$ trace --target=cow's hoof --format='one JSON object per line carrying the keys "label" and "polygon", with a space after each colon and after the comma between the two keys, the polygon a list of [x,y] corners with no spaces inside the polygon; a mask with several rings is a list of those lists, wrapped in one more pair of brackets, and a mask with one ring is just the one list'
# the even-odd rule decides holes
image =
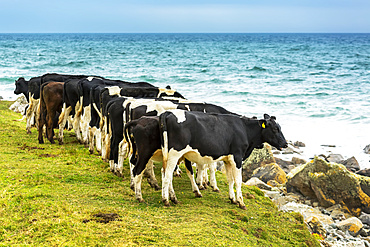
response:
{"label": "cow's hoof", "polygon": [[207,189],[203,186],[199,186],[199,190],[204,190]]}
{"label": "cow's hoof", "polygon": [[202,198],[202,194],[196,191],[194,191],[195,197],[198,198]]}
{"label": "cow's hoof", "polygon": [[94,151],[89,149],[89,153],[92,154],[93,154]]}
{"label": "cow's hoof", "polygon": [[231,203],[234,204],[238,204],[235,199],[233,199],[229,198]]}
{"label": "cow's hoof", "polygon": [[169,201],[167,200],[163,200],[164,206],[169,207],[170,205]]}
{"label": "cow's hoof", "polygon": [[221,191],[217,188],[215,189],[214,187],[213,192],[215,192],[219,193]]}
{"label": "cow's hoof", "polygon": [[145,202],[146,201],[142,198],[137,198],[138,202],[141,203]]}
{"label": "cow's hoof", "polygon": [[30,130],[27,130],[27,134],[32,134]]}
{"label": "cow's hoof", "polygon": [[244,210],[246,210],[247,209],[245,205],[240,205],[239,203],[239,207]]}
{"label": "cow's hoof", "polygon": [[43,140],[39,140],[39,144],[44,144],[44,141]]}
{"label": "cow's hoof", "polygon": [[175,196],[174,198],[170,198],[170,199],[174,204],[178,204],[179,202]]}
{"label": "cow's hoof", "polygon": [[155,188],[155,191],[161,190],[161,187],[159,185],[155,185],[154,190]]}
{"label": "cow's hoof", "polygon": [[59,140],[59,145],[63,145],[64,143],[64,142]]}

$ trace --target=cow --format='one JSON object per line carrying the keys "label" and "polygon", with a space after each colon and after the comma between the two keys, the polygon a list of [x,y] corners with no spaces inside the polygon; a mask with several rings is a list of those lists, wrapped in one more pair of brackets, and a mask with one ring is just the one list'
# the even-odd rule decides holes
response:
{"label": "cow", "polygon": [[[32,128],[34,118],[38,119],[39,117],[36,115],[38,111],[37,109],[39,105],[40,93],[40,86],[44,83],[52,81],[64,82],[71,79],[79,79],[89,77],[85,75],[71,75],[63,74],[50,73],[40,76],[36,77],[32,77],[28,82],[22,76],[15,82],[16,86],[14,93],[17,94],[23,93],[26,97],[28,102],[29,102],[29,106],[26,113],[27,127],[26,126],[27,133],[31,133],[31,126]],[[38,122],[36,120],[36,128]]]}
{"label": "cow", "polygon": [[28,81],[26,80],[22,77],[18,78],[15,82],[16,87],[14,92],[15,94],[19,94],[23,93],[28,101],[29,105],[26,112],[26,129],[28,134],[31,134],[31,128],[33,124],[34,126],[34,118],[38,119],[38,116],[36,114],[39,102],[40,94],[41,76],[37,77],[33,77]]}
{"label": "cow", "polygon": [[[206,164],[220,160],[224,161],[229,185],[229,198],[233,204],[238,204],[240,208],[246,209],[243,199],[241,188],[242,180],[242,162],[249,157],[254,148],[262,148],[265,141],[280,150],[287,147],[287,143],[279,125],[276,121],[276,117],[271,117],[267,114],[264,115],[264,119],[253,119],[227,114],[208,114],[200,112],[196,112],[179,110],[172,110],[161,114],[159,118],[160,123],[161,143],[163,159],[162,178],[162,200],[165,206],[170,206],[169,197],[174,203],[178,202],[172,186],[172,173],[179,160],[184,158],[192,162],[200,164]],[[233,188],[235,183],[236,190],[236,198]]]}
{"label": "cow", "polygon": [[[102,104],[106,106],[106,102],[101,97],[108,97],[108,101],[110,100],[109,97],[114,95],[126,97],[143,98],[169,97],[173,98],[173,97],[181,99],[185,98],[179,93],[167,87],[163,89],[151,86],[152,87],[148,87],[142,83],[138,84],[133,82],[131,86],[131,84],[123,86],[113,86],[99,85],[91,88],[90,92],[91,112],[91,116],[89,128],[89,150],[92,154],[94,150],[94,141],[96,138],[96,147],[98,152],[101,153],[101,127],[103,127],[104,119],[102,119],[103,115],[103,111]],[[105,95],[109,94],[109,96]]]}
{"label": "cow", "polygon": [[[159,128],[159,116],[145,116],[127,123],[124,130],[125,138],[129,143],[131,155],[129,155],[130,171],[133,179],[131,187],[135,192],[136,199],[140,202],[144,201],[141,192],[141,186],[142,176],[146,175],[150,184],[157,184],[153,170],[153,161],[162,162],[161,138]],[[184,160],[186,167],[187,174],[191,182],[192,188],[196,197],[203,197],[194,179],[192,166],[188,160]]]}
{"label": "cow", "polygon": [[[231,112],[222,107],[213,104],[192,102],[181,100],[181,103],[177,103],[177,100],[162,101],[160,100],[150,100],[140,99],[142,100],[127,101],[125,109],[125,116],[129,126],[136,125],[141,126],[136,128],[126,128],[124,133],[126,137],[131,135],[146,136],[148,140],[154,138],[148,136],[151,131],[153,136],[157,134],[159,136],[155,131],[159,131],[152,127],[154,123],[147,127],[143,126],[145,122],[151,122],[148,120],[129,122],[129,120],[139,119],[144,116],[157,116],[166,111],[172,109],[183,109],[191,111],[196,111],[213,113],[231,114],[237,116],[241,116]],[[197,168],[198,172],[197,177],[197,181],[199,187],[193,185],[193,179],[189,176],[193,176],[193,170],[187,166],[187,174],[191,181],[193,190],[196,196],[201,196],[201,195],[198,189],[205,189],[203,182],[203,179],[206,173],[204,173],[206,168],[209,168],[210,172],[210,184],[215,192],[219,192],[215,175],[216,167],[216,162],[206,164],[197,164]],[[134,180],[135,176],[139,176],[144,169],[151,169],[152,165],[152,159],[142,158],[137,158],[135,159],[129,159],[130,161],[131,170],[136,169],[130,173],[132,173],[131,187],[135,188],[135,192],[138,200],[142,202],[141,190],[140,186],[141,182],[141,177]],[[143,150],[145,146],[153,147],[154,143],[159,143],[159,139],[156,142],[152,141],[152,143],[138,144],[141,147],[132,155],[140,157],[143,155],[146,157],[150,156],[156,153],[157,159],[160,155],[161,146],[156,144],[154,149],[147,148]],[[123,161],[128,148],[124,148],[123,140],[120,144],[120,149],[119,153],[118,164],[113,164],[113,161],[110,161],[115,173],[121,174],[123,169]],[[140,143],[148,141],[141,138],[133,138]],[[130,147],[135,147],[136,143],[131,141]],[[148,163],[139,163],[143,160],[147,161]],[[187,165],[188,160],[185,160],[185,165]],[[150,180],[156,181],[155,177]],[[149,174],[154,174],[154,172],[150,172]],[[140,133],[144,131],[147,133]]]}
{"label": "cow", "polygon": [[41,85],[40,91],[40,112],[38,122],[39,122],[38,127],[38,133],[39,131],[38,139],[40,144],[44,143],[43,138],[43,126],[46,125],[46,135],[48,139],[52,144],[55,143],[53,139],[54,134],[53,127],[53,122],[56,114],[61,112],[63,103],[63,86],[64,82],[48,82]]}

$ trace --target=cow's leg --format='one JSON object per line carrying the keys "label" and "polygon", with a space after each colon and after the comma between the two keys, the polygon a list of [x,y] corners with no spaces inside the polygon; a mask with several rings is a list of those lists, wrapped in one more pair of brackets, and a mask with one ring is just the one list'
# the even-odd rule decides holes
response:
{"label": "cow's leg", "polygon": [[32,119],[33,115],[32,112],[33,114],[33,106],[34,104],[33,99],[31,95],[31,93],[29,93],[29,106],[26,112],[26,129],[28,134],[31,134]]}
{"label": "cow's leg", "polygon": [[96,131],[96,127],[95,126],[93,127],[89,126],[88,128],[89,138],[89,150],[90,154],[93,154],[94,150],[94,139]]}
{"label": "cow's leg", "polygon": [[39,144],[43,144],[44,143],[43,138],[43,127],[45,123],[44,114],[43,112],[40,112],[40,114],[38,122],[39,122],[38,129],[38,136]]}
{"label": "cow's leg", "polygon": [[228,183],[229,189],[229,198],[232,204],[237,204],[237,202],[235,198],[235,195],[233,187],[234,187],[234,183],[233,172],[232,165],[229,161],[225,161],[225,166]]}
{"label": "cow's leg", "polygon": [[101,149],[102,147],[101,153],[102,159],[105,160],[107,156],[106,153],[106,134],[107,136],[106,130],[107,126],[106,128],[106,121],[105,121],[103,126],[101,130],[102,134],[102,145]]}
{"label": "cow's leg", "polygon": [[55,116],[55,111],[54,111],[50,109],[47,111],[46,120],[46,127],[47,137],[50,142],[50,143],[54,144],[55,142],[53,138],[54,134],[53,127],[53,120]]}
{"label": "cow's leg", "polygon": [[144,202],[144,198],[143,200],[141,190],[141,185],[143,173],[142,173],[139,175],[135,176],[133,180],[134,180],[135,195],[137,200],[141,203],[142,202]]}
{"label": "cow's leg", "polygon": [[72,125],[76,135],[77,140],[80,142],[82,141],[80,125],[81,123],[81,119],[82,107],[80,102],[77,102],[76,106],[75,107],[75,117],[74,117]]}
{"label": "cow's leg", "polygon": [[196,182],[198,185],[200,190],[202,190],[206,189],[204,185],[204,178],[205,168],[205,164],[196,164],[197,171],[197,175]]}
{"label": "cow's leg", "polygon": [[67,109],[65,102],[63,105],[63,109],[58,121],[59,125],[59,136],[58,138],[59,144],[63,144],[64,143],[63,139],[64,137],[63,132],[68,119],[69,115],[72,110],[72,108],[70,105]]}
{"label": "cow's leg", "polygon": [[174,150],[170,150],[169,154],[168,152],[167,160],[162,163],[164,163],[162,171],[162,200],[165,206],[169,206],[169,195],[171,200],[172,201],[177,204],[177,199],[174,192],[172,185],[173,172],[178,162],[178,161],[182,156],[182,154]]}
{"label": "cow's leg", "polygon": [[187,169],[186,170],[188,176],[191,182],[193,193],[196,195],[194,196],[199,198],[202,197],[202,194],[201,194],[194,178],[194,175],[191,162],[187,160],[185,160],[185,164]]}
{"label": "cow's leg", "polygon": [[84,107],[84,111],[83,116],[81,121],[81,125],[82,141],[83,144],[88,145],[89,139],[89,133],[88,135],[89,129],[89,125],[91,118],[91,105]]}
{"label": "cow's leg", "polygon": [[102,134],[100,129],[98,130],[96,130],[95,135],[96,145],[96,149],[99,155],[101,155],[102,139]]}
{"label": "cow's leg", "polygon": [[233,178],[235,182],[236,194],[236,201],[241,209],[246,209],[246,207],[243,201],[243,197],[241,188],[242,184],[242,169],[240,168],[238,169],[234,160],[230,158],[230,162],[232,166],[233,172]]}
{"label": "cow's leg", "polygon": [[117,167],[117,171],[121,174],[120,172],[123,170],[123,164],[127,154],[127,151],[128,145],[124,138],[118,145],[118,156]]}
{"label": "cow's leg", "polygon": [[209,164],[210,176],[210,184],[213,189],[214,192],[220,192],[219,188],[217,187],[216,174],[217,162],[213,162]]}
{"label": "cow's leg", "polygon": [[158,184],[158,182],[155,176],[154,169],[154,165],[152,160],[149,160],[149,161],[146,166],[146,169],[144,171],[144,176],[147,177],[147,180],[151,187],[155,189],[156,190],[160,190],[160,188]]}

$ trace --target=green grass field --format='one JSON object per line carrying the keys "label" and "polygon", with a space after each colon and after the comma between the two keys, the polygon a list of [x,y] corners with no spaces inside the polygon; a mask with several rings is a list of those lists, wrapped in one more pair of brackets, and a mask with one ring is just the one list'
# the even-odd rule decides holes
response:
{"label": "green grass field", "polygon": [[[90,155],[88,149],[78,143],[73,132],[65,131],[65,145],[51,144],[38,144],[36,128],[32,128],[32,134],[26,134],[25,121],[19,122],[21,115],[8,110],[12,102],[0,101],[0,246],[185,246],[320,246],[309,232],[300,215],[295,213],[285,213],[278,211],[271,201],[256,187],[242,186],[247,210],[241,210],[235,205],[229,204],[226,175],[217,171],[217,180],[221,193],[216,193],[209,189],[202,191],[203,198],[195,198],[187,175],[174,178],[174,188],[180,204],[165,208],[161,201],[161,191],[154,191],[145,180],[142,185],[144,202],[140,204],[135,200],[134,193],[130,188],[129,170],[127,164],[124,171],[125,179],[120,178],[111,173],[108,165],[96,154]],[[115,220],[106,223],[100,215],[112,216]],[[160,168],[157,164],[156,175],[160,182]]]}

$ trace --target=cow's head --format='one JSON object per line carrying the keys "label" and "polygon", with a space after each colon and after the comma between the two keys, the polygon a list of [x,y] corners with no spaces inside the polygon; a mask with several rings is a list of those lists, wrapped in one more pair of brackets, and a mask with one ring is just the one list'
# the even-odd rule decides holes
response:
{"label": "cow's head", "polygon": [[264,114],[264,118],[263,120],[259,120],[259,123],[262,128],[262,138],[264,142],[266,142],[280,150],[287,147],[288,146],[284,136],[281,130],[281,129],[280,125],[276,122],[276,117],[272,116],[271,117],[267,114]]}
{"label": "cow's head", "polygon": [[19,94],[24,93],[28,91],[28,81],[27,81],[22,77],[18,78],[15,82],[15,87],[14,94]]}

